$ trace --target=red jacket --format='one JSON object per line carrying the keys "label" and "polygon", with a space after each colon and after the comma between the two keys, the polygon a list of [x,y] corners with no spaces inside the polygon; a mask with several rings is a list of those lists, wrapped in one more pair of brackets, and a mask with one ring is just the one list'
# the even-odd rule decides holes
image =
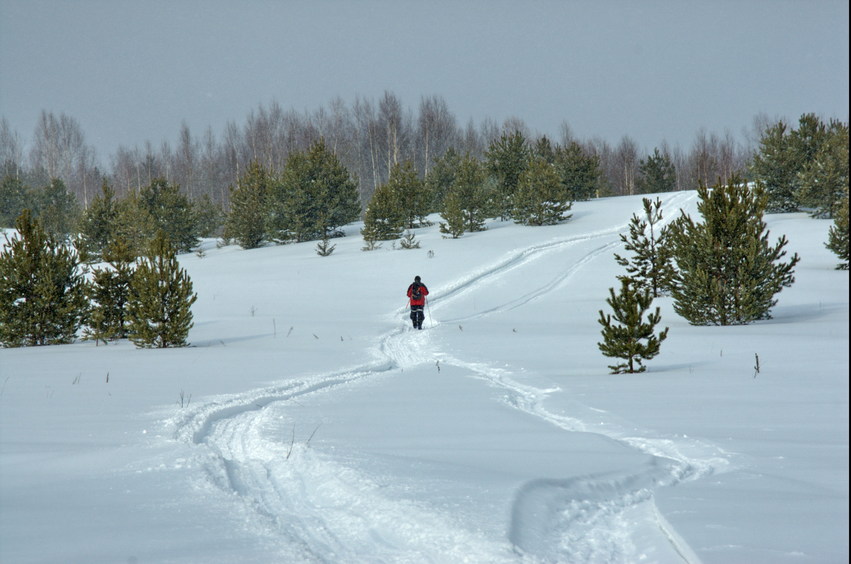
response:
{"label": "red jacket", "polygon": [[421,296],[418,300],[414,298],[413,299],[414,285],[418,283],[412,283],[409,287],[407,291],[407,295],[410,299],[410,306],[421,306],[425,305],[425,298],[429,293],[427,288],[424,284],[420,283],[418,284]]}

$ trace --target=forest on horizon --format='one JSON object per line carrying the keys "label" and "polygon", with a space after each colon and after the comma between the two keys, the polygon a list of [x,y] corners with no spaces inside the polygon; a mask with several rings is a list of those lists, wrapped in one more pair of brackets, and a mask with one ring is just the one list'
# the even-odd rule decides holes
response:
{"label": "forest on horizon", "polygon": [[[158,146],[147,140],[142,147],[120,145],[104,162],[86,141],[84,128],[74,117],[42,110],[28,144],[0,117],[0,160],[3,164],[2,176],[13,175],[31,187],[46,186],[53,179],[60,179],[85,210],[106,181],[119,197],[138,190],[159,178],[176,185],[192,200],[206,195],[226,210],[229,205],[229,192],[253,160],[270,170],[282,171],[290,154],[304,151],[321,138],[357,180],[361,204],[365,207],[377,187],[386,182],[394,165],[410,161],[423,178],[448,149],[483,160],[488,148],[503,135],[519,131],[531,145],[547,137],[531,130],[520,117],[509,118],[500,124],[486,117],[479,125],[470,120],[462,125],[441,96],[422,97],[416,111],[404,105],[394,93],[387,91],[378,101],[359,97],[349,105],[339,97],[309,113],[285,109],[275,101],[252,110],[241,125],[230,121],[218,137],[209,127],[199,135],[182,122],[176,142],[162,141]],[[615,145],[599,138],[577,139],[566,121],[560,124],[558,138],[547,140],[557,146],[579,145],[584,155],[598,159],[601,175],[600,196],[636,194],[640,164],[657,151],[674,165],[676,190],[696,189],[701,182],[711,184],[743,173],[758,147],[760,135],[777,121],[757,114],[743,145],[728,131],[721,134],[698,130],[690,148],[670,147],[664,140],[647,155],[627,134]]]}

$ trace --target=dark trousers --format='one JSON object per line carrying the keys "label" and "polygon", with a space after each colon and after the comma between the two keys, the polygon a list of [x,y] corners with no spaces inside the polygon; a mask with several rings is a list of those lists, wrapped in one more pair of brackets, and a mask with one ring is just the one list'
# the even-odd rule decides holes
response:
{"label": "dark trousers", "polygon": [[422,325],[424,318],[424,305],[411,305],[411,310],[410,317],[413,323],[413,327],[417,329],[422,329]]}

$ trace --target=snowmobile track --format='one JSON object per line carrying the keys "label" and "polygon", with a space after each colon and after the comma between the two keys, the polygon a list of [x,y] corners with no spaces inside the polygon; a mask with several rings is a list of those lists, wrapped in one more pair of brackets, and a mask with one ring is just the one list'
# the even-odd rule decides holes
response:
{"label": "snowmobile track", "polygon": [[[358,526],[366,517],[357,513],[357,495],[365,495],[363,484],[353,485],[348,506],[328,508],[321,514],[307,509],[299,515],[290,512],[300,506],[291,489],[292,477],[276,475],[280,467],[269,463],[304,447],[291,444],[289,452],[258,438],[266,406],[332,390],[338,387],[428,362],[461,367],[475,377],[504,390],[506,404],[569,432],[590,432],[601,434],[650,455],[652,462],[635,474],[619,476],[593,476],[560,481],[531,481],[517,491],[507,538],[517,552],[513,557],[498,552],[491,554],[495,561],[551,561],[570,546],[572,562],[625,561],[635,555],[628,524],[637,512],[645,516],[642,522],[653,522],[684,563],[700,561],[655,508],[652,490],[723,471],[729,462],[727,454],[712,445],[666,437],[632,436],[615,424],[597,425],[590,431],[581,417],[549,412],[543,402],[554,391],[531,388],[514,381],[507,370],[453,358],[435,349],[430,339],[413,340],[414,334],[397,327],[381,338],[375,354],[378,360],[362,366],[291,380],[283,384],[213,399],[182,412],[171,424],[175,438],[206,449],[210,479],[222,490],[240,496],[268,525],[270,530],[284,537],[305,561],[327,561],[325,555],[350,556],[341,526]],[[433,306],[447,305],[482,286],[547,255],[581,243],[600,242],[577,261],[530,292],[466,316],[444,320],[453,323],[516,309],[557,289],[588,264],[621,244],[619,236],[628,224],[578,237],[566,237],[519,249],[501,261],[434,292]],[[679,207],[695,196],[680,192],[665,197],[664,207]],[[435,536],[451,537],[451,533],[435,526]],[[387,539],[375,539],[376,547],[394,544]],[[600,535],[597,543],[580,542],[589,536]],[[326,514],[341,514],[333,525]],[[547,552],[535,554],[542,540]],[[309,484],[310,476],[301,476],[303,484]],[[576,552],[578,546],[597,548]],[[434,516],[419,515],[428,522]]]}

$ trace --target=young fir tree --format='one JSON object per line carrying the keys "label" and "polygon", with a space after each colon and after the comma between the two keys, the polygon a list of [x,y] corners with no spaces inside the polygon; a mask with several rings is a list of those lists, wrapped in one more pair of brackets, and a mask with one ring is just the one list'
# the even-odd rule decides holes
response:
{"label": "young fir tree", "polygon": [[193,325],[191,307],[197,299],[189,276],[180,266],[176,257],[176,250],[165,234],[159,233],[151,243],[148,256],[140,259],[130,285],[130,298],[127,309],[128,329],[129,338],[137,347],[148,348],[161,348],[186,346],[188,333]]}
{"label": "young fir tree", "polygon": [[620,277],[621,285],[620,293],[616,295],[613,288],[609,289],[610,296],[606,301],[613,310],[613,314],[606,314],[600,309],[598,322],[602,327],[603,342],[597,344],[599,348],[606,357],[624,359],[625,362],[609,366],[613,374],[644,372],[646,368],[643,363],[659,354],[661,342],[665,340],[669,329],[667,327],[657,335],[654,333],[656,325],[661,321],[660,308],[656,308],[655,313],[648,314],[645,321],[644,316],[651,305],[653,298],[647,288],[626,277]]}
{"label": "young fir tree", "polygon": [[223,237],[227,240],[232,240],[245,249],[253,249],[261,246],[266,239],[270,213],[269,203],[268,199],[273,181],[270,172],[265,169],[256,161],[252,161],[244,175],[239,179],[236,185],[230,187],[230,210],[225,221],[225,225]]}
{"label": "young fir tree", "polygon": [[108,264],[93,269],[91,282],[88,287],[89,297],[91,301],[91,311],[85,332],[86,338],[104,342],[127,337],[127,306],[130,296],[130,286],[133,278],[136,258],[129,244],[121,239],[115,239],[103,251],[103,260]]}
{"label": "young fir tree", "polygon": [[87,314],[88,306],[85,289],[86,284],[77,253],[66,244],[46,232],[39,221],[32,218],[29,210],[24,210],[16,223],[17,235],[10,240],[6,235],[5,249],[0,254],[0,343],[7,347],[30,346],[67,343],[73,341]]}
{"label": "young fir tree", "polygon": [[654,153],[647,158],[639,161],[639,175],[637,181],[637,192],[644,194],[675,191],[676,187],[676,171],[673,163],[667,153],[660,152],[658,148],[654,148]]}
{"label": "young fir tree", "polygon": [[654,203],[648,198],[643,198],[644,217],[633,214],[629,227],[629,237],[621,233],[620,238],[625,245],[625,249],[633,253],[632,258],[625,258],[615,253],[615,259],[619,265],[625,267],[628,274],[638,285],[648,288],[654,298],[669,288],[674,275],[674,271],[668,243],[668,229],[662,225],[661,201],[658,197]]}
{"label": "young fir tree", "polygon": [[698,190],[699,202],[698,210],[703,216],[703,223],[696,223],[685,213],[670,227],[671,251],[677,267],[671,290],[675,311],[694,325],[737,325],[770,318],[770,310],[776,303],[775,294],[794,283],[794,267],[800,260],[796,253],[786,262],[780,262],[786,253],[783,249],[787,243],[784,235],[774,246],[770,246],[763,216],[768,198],[758,185],[754,190],[734,176],[727,184],[718,184],[711,190],[702,184]]}
{"label": "young fir tree", "polygon": [[842,262],[837,265],[836,269],[841,270],[849,270],[849,203],[848,188],[847,183],[844,192],[844,196],[837,205],[837,209],[834,215],[834,224],[830,227],[828,241],[825,246],[837,255]]}
{"label": "young fir tree", "polygon": [[485,154],[488,171],[496,177],[498,184],[495,203],[497,212],[502,219],[509,219],[513,208],[514,195],[516,191],[522,174],[527,168],[531,152],[526,139],[518,130],[511,134],[504,133],[499,139],[492,142]]}
{"label": "young fir tree", "polygon": [[556,172],[554,167],[543,158],[537,157],[532,159],[520,178],[513,200],[512,219],[517,223],[536,226],[556,224],[570,218],[568,212],[572,206]]}

